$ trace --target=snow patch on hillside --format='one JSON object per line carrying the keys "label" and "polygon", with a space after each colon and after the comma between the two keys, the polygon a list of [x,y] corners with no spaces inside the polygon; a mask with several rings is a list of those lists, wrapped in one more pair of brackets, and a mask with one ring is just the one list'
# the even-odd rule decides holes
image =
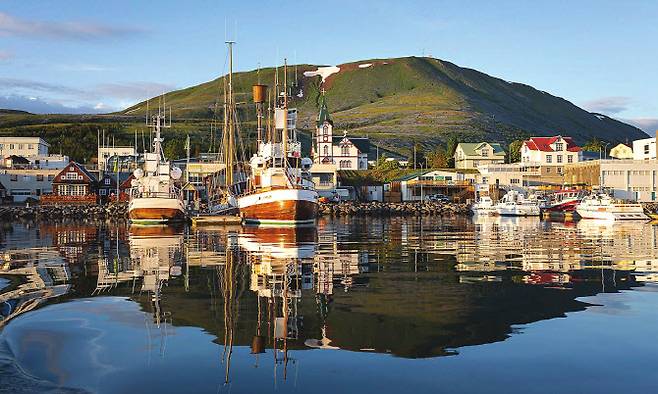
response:
{"label": "snow patch on hillside", "polygon": [[319,67],[317,70],[313,71],[307,71],[302,74],[306,77],[322,76],[322,82],[324,83],[327,78],[332,75],[339,72],[340,68],[336,66],[329,66],[327,67]]}
{"label": "snow patch on hillside", "polygon": [[373,64],[371,63],[366,63],[364,64],[360,64],[359,63],[358,68],[363,69],[367,68],[372,67]]}

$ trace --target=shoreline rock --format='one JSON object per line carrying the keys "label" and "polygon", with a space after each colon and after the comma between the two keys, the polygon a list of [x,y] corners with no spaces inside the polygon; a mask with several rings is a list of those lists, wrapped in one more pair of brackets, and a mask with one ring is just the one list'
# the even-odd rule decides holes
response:
{"label": "shoreline rock", "polygon": [[5,220],[17,220],[21,219],[36,220],[46,220],[70,218],[87,219],[117,219],[121,220],[127,218],[127,203],[120,202],[118,203],[110,203],[106,205],[48,205],[18,206],[0,206],[0,219]]}
{"label": "shoreline rock", "polygon": [[371,202],[345,202],[320,204],[319,215],[338,216],[361,216],[368,215],[391,216],[419,216],[423,215],[436,216],[470,216],[471,212],[468,204],[432,202],[397,202],[393,203],[389,202]]}

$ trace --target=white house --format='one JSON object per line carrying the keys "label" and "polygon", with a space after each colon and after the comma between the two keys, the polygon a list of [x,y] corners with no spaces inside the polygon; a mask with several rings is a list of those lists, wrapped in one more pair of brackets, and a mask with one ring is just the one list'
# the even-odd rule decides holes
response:
{"label": "white house", "polygon": [[652,138],[648,138],[633,141],[633,156],[634,160],[655,160],[657,156],[656,155],[656,137]]}
{"label": "white house", "polygon": [[501,145],[497,143],[479,142],[481,143],[459,143],[456,148],[454,156],[455,164],[455,168],[466,169],[473,169],[477,168],[481,165],[488,164],[500,164],[505,162],[505,152]]}
{"label": "white house", "polygon": [[335,164],[339,170],[368,170],[368,156],[370,144],[368,138],[362,138],[348,137],[345,131],[342,136],[334,136],[333,131],[333,122],[330,117],[323,94],[320,110],[316,124],[316,140],[313,155],[315,163],[322,164]]}
{"label": "white house", "polygon": [[49,145],[46,141],[39,137],[0,137],[0,156],[2,158],[13,155],[25,157],[44,155],[48,155],[48,151]]}
{"label": "white house", "polygon": [[579,162],[581,159],[581,148],[576,145],[571,137],[563,137],[558,135],[553,137],[533,137],[523,142],[521,149],[521,162],[527,164],[536,164],[542,166],[561,166],[568,164]]}
{"label": "white house", "polygon": [[619,143],[619,144],[612,148],[609,153],[609,156],[615,159],[625,160],[626,159],[633,159],[634,157],[633,149],[630,146],[623,143]]}

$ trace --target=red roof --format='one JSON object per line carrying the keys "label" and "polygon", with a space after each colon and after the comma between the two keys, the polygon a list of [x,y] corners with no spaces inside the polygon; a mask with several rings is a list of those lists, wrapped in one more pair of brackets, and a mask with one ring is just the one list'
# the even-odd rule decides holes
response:
{"label": "red roof", "polygon": [[553,152],[551,145],[559,139],[562,138],[567,145],[567,151],[572,152],[578,152],[582,149],[576,145],[571,137],[553,136],[555,137],[531,137],[529,140],[525,141],[526,146],[531,150],[537,150],[547,152]]}

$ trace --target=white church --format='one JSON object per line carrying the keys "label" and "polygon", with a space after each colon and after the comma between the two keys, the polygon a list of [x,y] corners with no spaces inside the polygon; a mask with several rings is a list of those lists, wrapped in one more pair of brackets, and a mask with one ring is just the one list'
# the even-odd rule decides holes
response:
{"label": "white church", "polygon": [[334,164],[338,170],[368,170],[368,156],[370,145],[368,138],[364,138],[348,137],[346,131],[340,136],[334,136],[333,131],[333,122],[330,117],[329,112],[327,108],[324,93],[321,97],[322,100],[316,124],[316,141],[313,154],[314,163],[321,164]]}

